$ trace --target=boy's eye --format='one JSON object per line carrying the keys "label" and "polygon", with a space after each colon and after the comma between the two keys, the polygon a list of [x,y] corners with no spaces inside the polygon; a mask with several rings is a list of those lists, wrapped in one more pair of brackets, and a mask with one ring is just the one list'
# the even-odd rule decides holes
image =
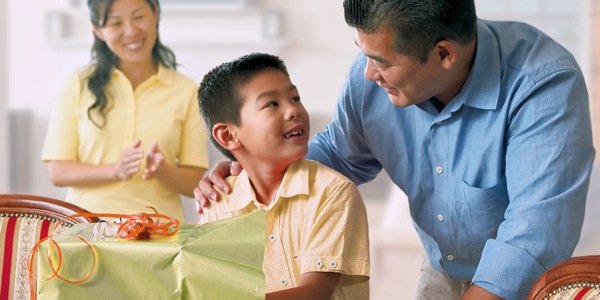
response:
{"label": "boy's eye", "polygon": [[298,96],[294,97],[291,99],[295,102],[300,102],[301,98]]}
{"label": "boy's eye", "polygon": [[268,107],[275,107],[279,106],[278,103],[279,102],[273,101],[272,101],[268,103],[267,106]]}

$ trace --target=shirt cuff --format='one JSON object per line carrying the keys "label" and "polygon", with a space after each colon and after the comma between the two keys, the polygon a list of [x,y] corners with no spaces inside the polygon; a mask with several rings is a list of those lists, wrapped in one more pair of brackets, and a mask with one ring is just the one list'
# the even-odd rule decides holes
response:
{"label": "shirt cuff", "polygon": [[535,281],[545,270],[542,266],[536,259],[524,250],[500,241],[494,240],[488,240],[484,248],[481,259],[474,277],[472,283],[492,293],[505,299],[525,299],[531,287]]}

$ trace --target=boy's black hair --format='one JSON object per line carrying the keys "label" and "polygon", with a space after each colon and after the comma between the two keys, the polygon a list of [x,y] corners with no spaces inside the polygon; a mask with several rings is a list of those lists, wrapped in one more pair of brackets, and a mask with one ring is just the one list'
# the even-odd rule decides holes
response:
{"label": "boy's black hair", "polygon": [[205,127],[212,142],[217,148],[222,153],[228,158],[232,160],[236,160],[231,153],[217,142],[212,134],[212,129],[215,124],[225,122],[240,125],[240,114],[243,104],[243,100],[240,91],[243,86],[257,74],[263,70],[269,68],[277,69],[289,77],[287,69],[283,61],[277,56],[264,53],[252,53],[238,58],[232,61],[226,62],[217,66],[204,75],[198,91],[198,102],[199,108]]}

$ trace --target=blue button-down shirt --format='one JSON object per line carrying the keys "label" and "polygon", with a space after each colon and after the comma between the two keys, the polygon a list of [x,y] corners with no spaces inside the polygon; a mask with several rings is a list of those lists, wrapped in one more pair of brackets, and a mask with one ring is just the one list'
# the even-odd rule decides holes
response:
{"label": "blue button-down shirt", "polygon": [[571,54],[537,29],[521,23],[478,20],[476,57],[471,71],[461,91],[439,112],[430,101],[403,108],[393,106],[384,90],[364,77],[366,58],[360,53],[351,67],[341,92],[333,119],[324,132],[315,135],[307,157],[327,164],[360,184],[372,180],[383,168],[408,197],[413,222],[433,267],[454,279],[468,280],[505,299],[524,299],[534,280],[546,269],[571,255],[580,234],[590,173],[595,153],[593,148],[588,96],[582,73]]}

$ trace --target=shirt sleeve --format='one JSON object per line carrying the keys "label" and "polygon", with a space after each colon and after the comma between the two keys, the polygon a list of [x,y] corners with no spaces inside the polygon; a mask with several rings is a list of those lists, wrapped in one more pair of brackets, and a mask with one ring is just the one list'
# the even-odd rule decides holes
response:
{"label": "shirt sleeve", "polygon": [[207,169],[209,164],[208,162],[207,133],[201,119],[197,99],[197,89],[194,90],[188,103],[188,111],[185,123],[182,129],[181,148],[181,152],[179,158],[179,165],[184,166],[195,166]]}
{"label": "shirt sleeve", "polygon": [[80,95],[82,83],[78,74],[73,74],[68,80],[60,94],[57,102],[54,107],[53,111],[50,118],[41,155],[42,161],[47,162],[53,160],[68,160],[73,161],[78,160],[77,152],[79,143],[76,104]]}
{"label": "shirt sleeve", "polygon": [[339,184],[330,185],[322,196],[319,212],[311,222],[312,226],[307,241],[304,245],[301,267],[301,274],[308,272],[338,272],[350,277],[341,279],[347,284],[353,284],[367,281],[369,274],[369,251],[367,218],[365,206],[355,185],[345,180]]}
{"label": "shirt sleeve", "polygon": [[365,55],[359,54],[356,58],[347,76],[338,99],[331,124],[327,125],[326,130],[315,135],[309,146],[309,151],[306,157],[320,162],[338,171],[357,184],[365,183],[375,178],[382,168],[381,164],[374,156],[362,129],[362,123],[360,114],[363,110],[361,106],[365,96],[374,93],[373,89],[377,85],[370,84],[365,78],[361,67],[364,63]]}
{"label": "shirt sleeve", "polygon": [[533,283],[545,269],[571,256],[579,238],[584,215],[586,197],[591,169],[595,153],[592,143],[592,137],[588,98],[584,80],[579,71],[566,69],[546,72],[533,78],[519,90],[515,96],[521,99],[511,112],[512,121],[506,130],[505,174],[510,202],[495,239],[488,239],[472,283],[506,299],[524,299]]}

